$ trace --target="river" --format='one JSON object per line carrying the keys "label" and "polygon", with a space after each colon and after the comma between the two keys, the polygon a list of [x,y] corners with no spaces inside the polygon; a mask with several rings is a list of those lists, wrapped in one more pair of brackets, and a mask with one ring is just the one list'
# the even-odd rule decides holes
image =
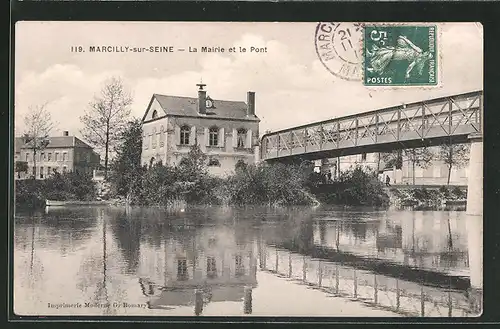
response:
{"label": "river", "polygon": [[[65,208],[49,208],[39,212],[17,211],[15,218],[14,269],[14,310],[17,315],[173,315],[192,316],[196,313],[204,315],[303,316],[473,316],[466,294],[469,272],[465,211],[405,211],[321,206],[315,209],[305,208],[273,209],[265,208],[191,207],[174,211],[152,208],[77,207]],[[202,310],[196,311],[196,290]]]}

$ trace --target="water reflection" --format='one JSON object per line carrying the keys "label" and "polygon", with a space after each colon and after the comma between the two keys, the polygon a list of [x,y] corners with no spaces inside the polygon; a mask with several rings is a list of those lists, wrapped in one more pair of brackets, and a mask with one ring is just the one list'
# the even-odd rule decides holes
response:
{"label": "water reflection", "polygon": [[[426,269],[445,274],[464,273],[468,270],[466,232],[462,212],[389,212],[364,209],[281,209],[207,207],[203,208],[189,208],[182,212],[140,208],[51,208],[44,212],[17,214],[15,228],[15,311],[19,314],[154,314],[184,307],[190,308],[182,315],[202,314],[207,306],[232,302],[240,303],[242,312],[251,313],[252,290],[259,287],[257,280],[257,256],[263,266],[265,245],[279,245],[302,255],[314,255],[329,260],[348,263],[355,257],[362,259],[375,259],[412,268]],[[47,303],[79,302],[88,307],[51,309]]]}

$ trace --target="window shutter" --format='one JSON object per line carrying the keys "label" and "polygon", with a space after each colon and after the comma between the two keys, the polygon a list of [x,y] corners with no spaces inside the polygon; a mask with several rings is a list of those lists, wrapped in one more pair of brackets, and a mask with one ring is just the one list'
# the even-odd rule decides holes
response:
{"label": "window shutter", "polygon": [[209,130],[208,128],[204,128],[204,132],[205,144],[206,146],[210,146],[209,143]]}
{"label": "window shutter", "polygon": [[233,129],[232,134],[232,146],[233,148],[237,148],[237,130],[235,129]]}
{"label": "window shutter", "polygon": [[249,130],[247,130],[246,137],[246,148],[252,148],[252,132],[249,128]]}
{"label": "window shutter", "polygon": [[176,142],[175,143],[176,145],[180,145],[181,141],[180,140],[180,126],[176,125],[175,126],[175,138]]}
{"label": "window shutter", "polygon": [[194,145],[196,140],[196,127],[194,126],[192,126],[190,131],[189,142],[190,145]]}
{"label": "window shutter", "polygon": [[224,128],[220,128],[219,131],[218,146],[220,147],[224,147],[225,143],[225,130]]}

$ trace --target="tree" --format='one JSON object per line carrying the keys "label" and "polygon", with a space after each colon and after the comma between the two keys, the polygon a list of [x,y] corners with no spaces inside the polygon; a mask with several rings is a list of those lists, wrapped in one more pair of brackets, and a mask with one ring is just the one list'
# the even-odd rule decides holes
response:
{"label": "tree", "polygon": [[31,106],[28,109],[28,113],[24,119],[25,128],[24,139],[25,143],[33,154],[33,176],[36,180],[36,156],[38,152],[44,150],[47,146],[49,142],[49,134],[54,127],[54,123],[51,118],[50,112],[47,111],[46,104],[41,105]]}
{"label": "tree", "polygon": [[464,166],[468,163],[469,157],[469,144],[457,144],[448,143],[440,145],[439,150],[439,157],[448,167],[447,186],[450,182],[451,172],[453,167],[460,168]]}
{"label": "tree", "polygon": [[28,162],[24,161],[16,161],[15,164],[15,171],[18,175],[18,178],[20,178],[20,173],[22,172],[26,173],[28,170]]}
{"label": "tree", "polygon": [[415,167],[418,166],[423,169],[428,168],[430,164],[434,157],[432,152],[428,148],[425,147],[421,148],[417,148],[405,149],[404,152],[405,155],[412,165],[412,184],[415,185]]}
{"label": "tree", "polygon": [[95,96],[93,100],[89,103],[89,107],[80,119],[84,126],[81,132],[85,139],[98,148],[104,149],[105,157],[105,162],[104,166],[105,174],[105,178],[107,178],[108,172],[109,154],[111,149],[115,147],[127,126],[128,118],[131,112],[130,107],[133,101],[131,94],[125,88],[121,78],[113,77],[105,82],[104,86],[101,90],[99,96]]}
{"label": "tree", "polygon": [[126,129],[122,132],[120,142],[117,147],[117,156],[111,165],[112,171],[111,180],[114,186],[116,192],[120,195],[127,196],[132,186],[135,185],[138,174],[141,170],[142,131],[142,125],[140,120],[136,119],[129,122]]}
{"label": "tree", "polygon": [[381,153],[380,156],[385,165],[385,168],[389,168],[396,167],[396,169],[401,169],[402,167],[402,154],[401,150],[397,150],[387,153]]}

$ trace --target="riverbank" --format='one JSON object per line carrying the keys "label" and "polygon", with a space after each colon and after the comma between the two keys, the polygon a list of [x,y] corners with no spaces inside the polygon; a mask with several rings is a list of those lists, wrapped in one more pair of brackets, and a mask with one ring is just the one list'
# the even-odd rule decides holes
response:
{"label": "riverbank", "polygon": [[467,195],[467,188],[442,186],[438,188],[420,187],[409,187],[399,188],[395,187],[385,188],[389,197],[391,205],[399,208],[406,207],[412,207],[416,210],[421,209],[440,209],[446,206],[454,206],[461,207],[465,210]]}

